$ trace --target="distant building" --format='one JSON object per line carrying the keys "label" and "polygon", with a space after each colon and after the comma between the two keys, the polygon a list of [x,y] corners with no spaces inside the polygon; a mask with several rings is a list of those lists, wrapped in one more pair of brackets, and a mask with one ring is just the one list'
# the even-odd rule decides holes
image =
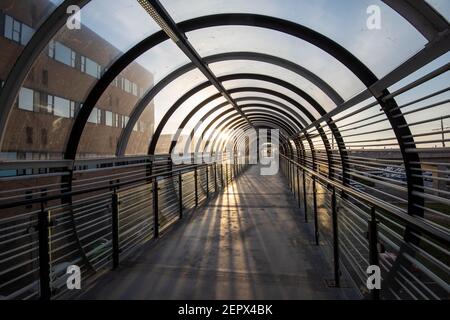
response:
{"label": "distant building", "polygon": [[[21,89],[8,121],[6,133],[1,148],[0,159],[19,160],[34,160],[61,159],[75,117],[90,90],[106,69],[122,53],[116,48],[87,27],[83,25],[81,30],[70,30],[64,27],[38,58]],[[139,64],[134,63],[125,69],[122,73],[104,93],[90,117],[83,134],[78,150],[78,158],[114,156],[118,139],[129,118],[132,109],[146,91],[153,86],[153,75]],[[1,0],[0,5],[0,76],[2,87],[15,61],[38,27],[54,9],[54,5],[48,0]],[[154,129],[154,108],[152,103],[145,111],[133,131],[127,150],[128,154],[145,154]]]}

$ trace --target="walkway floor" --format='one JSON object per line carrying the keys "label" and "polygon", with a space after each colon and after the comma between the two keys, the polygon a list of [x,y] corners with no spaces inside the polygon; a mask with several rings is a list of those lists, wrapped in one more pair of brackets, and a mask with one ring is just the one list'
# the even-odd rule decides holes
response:
{"label": "walkway floor", "polygon": [[339,289],[327,286],[327,280],[333,279],[331,260],[329,256],[330,249],[327,245],[313,246],[313,225],[304,223],[302,216],[282,176],[259,176],[259,167],[253,166],[233,183],[221,194],[175,227],[163,237],[143,250],[133,258],[121,264],[119,270],[106,274],[81,298],[86,299],[355,299],[359,298],[355,289],[349,288]]}

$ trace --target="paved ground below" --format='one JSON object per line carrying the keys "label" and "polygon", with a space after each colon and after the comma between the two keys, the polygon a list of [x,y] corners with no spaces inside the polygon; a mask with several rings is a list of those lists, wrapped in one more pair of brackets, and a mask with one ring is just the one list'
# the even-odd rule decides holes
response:
{"label": "paved ground below", "polygon": [[326,245],[314,246],[313,241],[313,223],[304,223],[302,214],[287,187],[286,181],[281,175],[271,176],[259,176],[259,166],[253,166],[213,200],[187,217],[159,240],[143,248],[132,258],[122,263],[120,269],[108,273],[99,279],[95,286],[84,295],[82,299],[358,299],[359,297],[354,288],[334,288],[329,286],[329,280],[333,279],[330,247]]}

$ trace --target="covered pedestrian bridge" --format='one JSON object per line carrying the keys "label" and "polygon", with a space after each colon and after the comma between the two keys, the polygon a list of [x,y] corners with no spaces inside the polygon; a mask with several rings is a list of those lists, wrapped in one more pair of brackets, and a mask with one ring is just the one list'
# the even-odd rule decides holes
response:
{"label": "covered pedestrian bridge", "polygon": [[[7,0],[0,3],[0,81],[0,299],[448,299],[450,292],[450,147],[450,55],[449,2],[437,0],[310,1],[132,0],[56,0],[20,1]],[[81,269],[81,290],[70,290],[67,285],[67,267],[75,265]],[[369,265],[380,269],[381,289],[367,287]]]}

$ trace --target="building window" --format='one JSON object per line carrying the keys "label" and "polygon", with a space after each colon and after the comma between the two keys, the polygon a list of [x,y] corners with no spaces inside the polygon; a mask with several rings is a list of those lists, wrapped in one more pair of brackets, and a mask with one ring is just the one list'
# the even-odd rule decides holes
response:
{"label": "building window", "polygon": [[50,58],[54,59],[55,57],[55,43],[52,39],[49,43],[49,49],[48,54]]}
{"label": "building window", "polygon": [[98,115],[97,118],[98,116],[97,122],[98,124],[102,124],[104,123],[103,118],[104,118],[103,111],[104,110],[98,109],[97,110]]}
{"label": "building window", "polygon": [[69,100],[58,97],[55,97],[54,100],[54,115],[57,116],[65,118],[70,118],[70,102]]}
{"label": "building window", "polygon": [[72,55],[73,51],[69,48],[59,42],[55,42],[54,49],[54,59],[69,66],[74,67],[75,67],[75,62],[76,61],[72,60]]}
{"label": "building window", "polygon": [[47,145],[48,141],[48,138],[47,129],[41,129],[41,141],[44,146]]}
{"label": "building window", "polygon": [[25,46],[30,40],[32,37],[34,33],[34,30],[28,26],[24,24],[22,24],[21,37],[21,44]]}
{"label": "building window", "polygon": [[75,118],[75,116],[76,116],[78,112],[77,105],[74,101],[71,101],[70,104],[70,116],[71,118]]}
{"label": "building window", "polygon": [[80,65],[81,72],[85,73],[86,71],[86,57],[82,56],[81,59],[81,67]]}
{"label": "building window", "polygon": [[101,66],[94,61],[88,58],[84,57],[85,59],[85,64],[84,71],[82,68],[82,71],[89,75],[90,75],[95,78],[99,79],[101,75]]}
{"label": "building window", "polygon": [[5,38],[12,40],[23,45],[27,44],[31,38],[34,32],[34,29],[8,15],[5,15],[4,26],[4,34]]}
{"label": "building window", "polygon": [[32,144],[33,142],[33,128],[31,127],[27,127],[25,128],[26,132],[26,140],[28,144]]}
{"label": "building window", "polygon": [[76,64],[76,53],[77,52],[73,51],[71,53],[71,66],[75,68]]}
{"label": "building window", "polygon": [[51,114],[53,114],[54,106],[55,102],[54,99],[55,97],[51,95],[47,95],[47,112]]}
{"label": "building window", "polygon": [[113,113],[109,111],[105,111],[105,124],[108,126],[113,126]]}
{"label": "building window", "polygon": [[88,122],[95,124],[99,123],[98,122],[98,110],[97,108],[93,108],[93,109],[88,119]]}
{"label": "building window", "polygon": [[18,108],[23,110],[32,111],[34,110],[34,94],[33,90],[26,88],[21,87],[19,94],[18,104]]}
{"label": "building window", "polygon": [[132,89],[131,88],[131,82],[127,79],[125,79],[124,84],[124,88],[125,92],[130,93],[131,93]]}
{"label": "building window", "polygon": [[35,91],[34,100],[35,108],[34,108],[36,113],[37,112],[48,114],[52,114],[52,106],[49,107],[49,97],[47,94],[38,92]]}
{"label": "building window", "polygon": [[10,16],[6,15],[5,14],[4,31],[4,37],[7,38],[11,40],[13,39],[13,20]]}
{"label": "building window", "polygon": [[114,126],[118,128],[120,127],[119,123],[119,119],[121,117],[117,114],[114,114]]}
{"label": "building window", "polygon": [[42,83],[44,86],[48,86],[48,70],[43,70],[42,73]]}

